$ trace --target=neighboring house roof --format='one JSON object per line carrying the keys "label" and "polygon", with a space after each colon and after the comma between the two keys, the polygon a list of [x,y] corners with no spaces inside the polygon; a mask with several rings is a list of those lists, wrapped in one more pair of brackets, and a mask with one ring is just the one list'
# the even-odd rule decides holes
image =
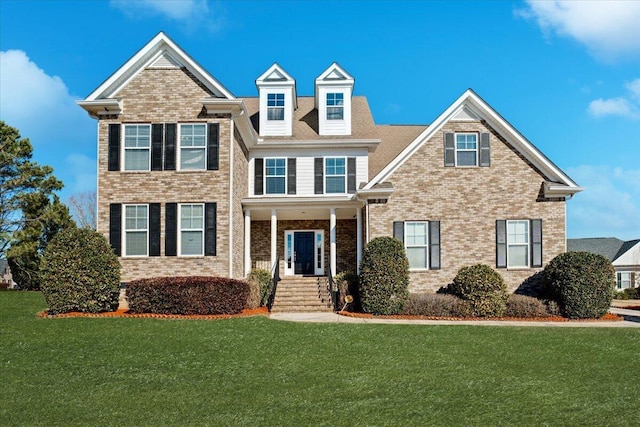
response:
{"label": "neighboring house roof", "polygon": [[640,253],[640,239],[625,241],[615,238],[589,238],[567,239],[567,251],[584,251],[601,255],[607,258],[615,264],[619,260],[618,264],[640,264],[640,259],[634,260],[625,258],[632,258],[629,256],[634,250]]}
{"label": "neighboring house roof", "polygon": [[412,142],[428,127],[425,125],[377,125],[376,128],[380,137],[381,141],[375,152],[369,154],[369,177],[375,176]]}

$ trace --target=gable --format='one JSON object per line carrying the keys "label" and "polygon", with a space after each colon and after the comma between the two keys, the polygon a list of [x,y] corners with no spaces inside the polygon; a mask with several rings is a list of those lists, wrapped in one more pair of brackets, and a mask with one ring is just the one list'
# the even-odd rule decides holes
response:
{"label": "gable", "polygon": [[632,266],[630,265],[640,266],[640,240],[632,240],[624,243],[621,248],[613,262],[613,266]]}

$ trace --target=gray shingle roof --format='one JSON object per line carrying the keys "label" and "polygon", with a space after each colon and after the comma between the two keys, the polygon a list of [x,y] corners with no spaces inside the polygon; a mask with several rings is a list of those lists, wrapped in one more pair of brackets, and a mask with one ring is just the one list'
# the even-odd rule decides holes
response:
{"label": "gray shingle roof", "polygon": [[601,255],[612,261],[613,261],[632,246],[628,246],[624,252],[620,250],[632,241],[626,242],[616,238],[579,238],[577,239],[567,239],[567,251],[583,251]]}

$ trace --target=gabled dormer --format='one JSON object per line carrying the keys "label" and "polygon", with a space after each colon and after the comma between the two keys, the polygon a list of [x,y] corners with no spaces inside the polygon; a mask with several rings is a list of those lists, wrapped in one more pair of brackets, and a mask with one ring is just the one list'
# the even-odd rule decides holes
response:
{"label": "gabled dormer", "polygon": [[315,79],[315,102],[318,113],[319,131],[319,135],[351,135],[351,124],[352,120],[351,111],[351,101],[354,83],[354,78],[335,62]]}
{"label": "gabled dormer", "polygon": [[297,101],[295,80],[281,67],[275,62],[271,67],[260,76],[256,81],[256,85],[258,89],[260,103],[259,112],[259,132],[261,136],[292,136],[293,111],[297,108]]}

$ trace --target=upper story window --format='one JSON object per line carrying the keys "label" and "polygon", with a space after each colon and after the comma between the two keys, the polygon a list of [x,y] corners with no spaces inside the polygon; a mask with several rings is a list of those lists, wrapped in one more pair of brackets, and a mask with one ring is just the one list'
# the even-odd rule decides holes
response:
{"label": "upper story window", "polygon": [[148,216],[148,205],[125,205],[124,226],[124,238],[125,242],[124,247],[124,256],[148,256],[148,231],[149,227]]}
{"label": "upper story window", "polygon": [[150,125],[124,125],[124,171],[150,171],[150,143],[151,139],[150,134]]}
{"label": "upper story window", "polygon": [[182,204],[180,207],[180,255],[187,256],[202,256],[204,253],[204,204]]}
{"label": "upper story window", "polygon": [[529,220],[510,220],[506,222],[507,240],[507,267],[529,267],[529,256],[530,252],[529,241]]}
{"label": "upper story window", "polygon": [[405,232],[404,239],[406,254],[409,261],[409,265],[410,269],[428,269],[428,245],[427,222],[411,222],[407,221],[405,224]]}
{"label": "upper story window", "polygon": [[281,121],[284,120],[284,108],[285,104],[284,97],[284,93],[274,93],[270,94],[267,94],[267,120],[277,120]]}
{"label": "upper story window", "polygon": [[286,190],[286,158],[267,158],[265,161],[266,194],[285,194]]}
{"label": "upper story window", "polygon": [[346,191],[345,185],[346,179],[346,173],[345,158],[325,158],[325,193],[345,193]]}
{"label": "upper story window", "polygon": [[456,135],[456,166],[477,166],[477,155],[478,151],[477,134],[473,133],[460,133]]}
{"label": "upper story window", "polygon": [[327,93],[326,104],[326,112],[327,120],[344,120],[344,93]]}
{"label": "upper story window", "polygon": [[206,124],[180,124],[180,170],[206,170]]}

